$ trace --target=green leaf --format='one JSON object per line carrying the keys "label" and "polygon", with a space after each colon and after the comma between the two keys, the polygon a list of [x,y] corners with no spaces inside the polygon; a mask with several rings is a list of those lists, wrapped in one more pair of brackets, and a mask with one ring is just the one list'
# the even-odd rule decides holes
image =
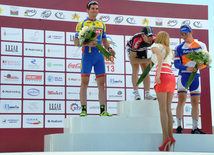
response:
{"label": "green leaf", "polygon": [[107,59],[113,63],[114,63],[112,59],[111,58],[112,55],[115,59],[115,56],[106,50],[98,43],[97,43],[96,47]]}
{"label": "green leaf", "polygon": [[142,83],[146,76],[147,76],[151,69],[154,65],[154,64],[152,61],[152,65],[150,68],[150,64],[148,65],[141,75],[137,82],[136,86],[137,86],[141,83]]}
{"label": "green leaf", "polygon": [[196,63],[195,67],[197,70],[196,72],[192,72],[186,84],[185,83],[186,87],[185,87],[187,90],[192,83],[196,75],[198,70],[197,66],[197,65]]}

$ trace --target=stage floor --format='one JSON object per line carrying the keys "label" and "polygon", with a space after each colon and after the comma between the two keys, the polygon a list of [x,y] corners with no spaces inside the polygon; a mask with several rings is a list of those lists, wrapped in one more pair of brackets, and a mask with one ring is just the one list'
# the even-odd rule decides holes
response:
{"label": "stage floor", "polygon": [[214,155],[214,153],[209,153],[197,152],[199,153],[193,152],[131,152],[133,151],[127,152],[118,152],[112,151],[104,152],[98,151],[100,152],[38,152],[16,153],[0,153],[2,155],[72,155],[70,154],[75,155],[162,155],[166,154],[167,155],[171,154],[176,155]]}

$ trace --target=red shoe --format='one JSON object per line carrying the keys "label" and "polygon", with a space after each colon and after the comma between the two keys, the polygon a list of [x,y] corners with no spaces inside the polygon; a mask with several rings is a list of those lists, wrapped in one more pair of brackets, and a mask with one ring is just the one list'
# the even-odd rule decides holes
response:
{"label": "red shoe", "polygon": [[159,150],[162,151],[169,151],[169,147],[171,142],[171,139],[168,137],[163,144],[163,145],[159,147]]}
{"label": "red shoe", "polygon": [[170,149],[173,144],[173,153],[174,151],[176,140],[174,138],[171,138]]}

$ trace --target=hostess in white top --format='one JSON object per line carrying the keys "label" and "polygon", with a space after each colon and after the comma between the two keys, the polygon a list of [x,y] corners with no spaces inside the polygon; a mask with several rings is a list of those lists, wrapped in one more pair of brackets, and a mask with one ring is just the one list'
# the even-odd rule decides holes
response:
{"label": "hostess in white top", "polygon": [[[163,58],[165,57],[166,53],[166,51],[163,45],[158,43],[154,43],[151,47],[151,48],[156,47],[159,49],[162,54]],[[163,63],[166,63],[170,65],[171,67],[171,63],[174,61],[174,57],[172,51],[170,51],[169,55],[164,59]],[[155,66],[158,65],[158,59],[156,54],[152,54],[151,59],[151,60],[154,64]]]}

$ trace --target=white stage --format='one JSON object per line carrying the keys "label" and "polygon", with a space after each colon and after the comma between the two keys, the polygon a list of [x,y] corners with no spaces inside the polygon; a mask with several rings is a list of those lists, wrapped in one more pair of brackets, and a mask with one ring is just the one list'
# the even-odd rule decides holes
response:
{"label": "white stage", "polygon": [[108,152],[100,152],[96,151],[98,152],[71,152],[73,153],[69,152],[33,152],[23,153],[25,152],[21,153],[1,153],[1,155],[72,155],[70,154],[75,155],[171,155],[169,154],[178,155],[214,155],[214,153],[199,153],[191,152],[193,153],[189,152],[112,152],[114,151]]}
{"label": "white stage", "polygon": [[[141,153],[143,154],[149,151],[151,153],[160,153],[158,148],[161,144],[162,140],[162,134],[160,121],[159,114],[158,101],[143,101],[126,101],[118,103],[118,116],[112,117],[89,116],[85,117],[73,117],[65,119],[65,126],[63,134],[53,134],[45,136],[45,152],[70,152],[74,153],[85,151],[89,153],[94,152],[102,152],[102,151],[115,153],[118,154],[119,152],[124,153]],[[173,134],[177,142],[176,143],[175,151],[178,153],[185,152],[199,152],[214,153],[214,135],[203,135],[181,134]]]}

